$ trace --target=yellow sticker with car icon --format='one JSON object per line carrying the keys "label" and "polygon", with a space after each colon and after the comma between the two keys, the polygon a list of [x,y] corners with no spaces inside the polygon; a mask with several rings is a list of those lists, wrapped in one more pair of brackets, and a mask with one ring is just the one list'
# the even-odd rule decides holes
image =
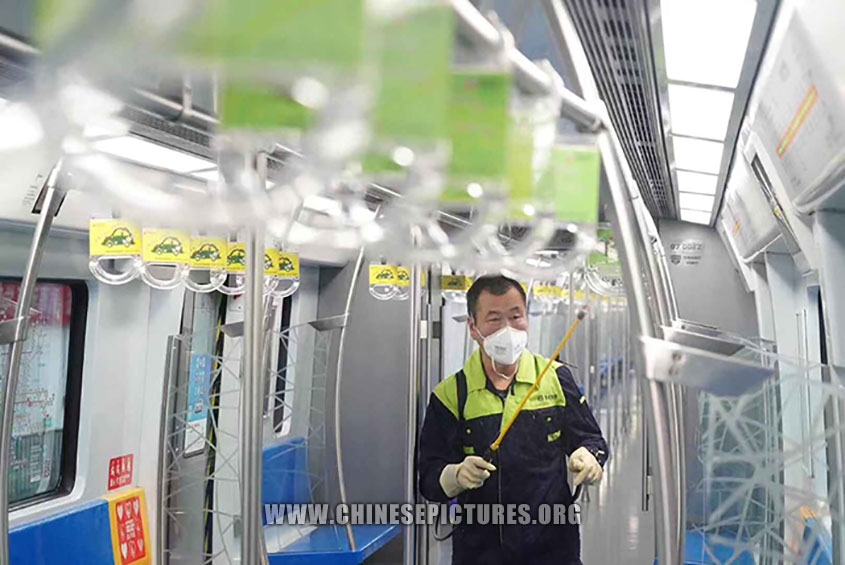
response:
{"label": "yellow sticker with car icon", "polygon": [[552,285],[539,285],[535,284],[532,291],[534,296],[560,296],[560,290],[558,286]]}
{"label": "yellow sticker with car icon", "polygon": [[402,287],[406,287],[410,285],[410,271],[408,267],[400,266],[396,266],[396,285]]}
{"label": "yellow sticker with car icon", "polygon": [[149,228],[143,230],[142,260],[149,263],[189,263],[191,236],[185,232],[174,230]]}
{"label": "yellow sticker with car icon", "polygon": [[472,277],[461,275],[441,275],[441,288],[444,290],[449,290],[466,291],[472,286]]}
{"label": "yellow sticker with car icon", "polygon": [[264,272],[265,276],[279,276],[279,253],[278,249],[272,248],[266,248],[264,252]]}
{"label": "yellow sticker with car icon", "polygon": [[142,243],[142,232],[137,223],[122,219],[92,219],[89,223],[89,252],[91,256],[118,255],[137,255],[141,253]]}
{"label": "yellow sticker with car icon", "polygon": [[369,283],[372,285],[395,284],[397,280],[397,269],[395,265],[375,264],[371,264],[369,267]]}
{"label": "yellow sticker with car icon", "polygon": [[234,243],[229,243],[227,247],[226,262],[226,267],[229,272],[233,272],[240,273],[246,271],[246,247],[245,243],[239,242]]}
{"label": "yellow sticker with car icon", "polygon": [[191,267],[202,267],[221,268],[226,267],[227,259],[227,243],[226,239],[222,237],[204,236],[196,236],[191,238],[190,255],[190,263]]}
{"label": "yellow sticker with car icon", "polygon": [[278,273],[280,277],[288,279],[298,279],[300,275],[300,258],[298,253],[292,252],[286,252],[280,251],[278,254]]}

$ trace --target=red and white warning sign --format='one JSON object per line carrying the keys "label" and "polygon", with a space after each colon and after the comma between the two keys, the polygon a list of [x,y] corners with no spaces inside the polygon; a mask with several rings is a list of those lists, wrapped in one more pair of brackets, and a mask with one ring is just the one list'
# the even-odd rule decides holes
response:
{"label": "red and white warning sign", "polygon": [[133,465],[133,454],[129,454],[110,459],[108,474],[108,489],[109,491],[129,485],[132,481]]}
{"label": "red and white warning sign", "polygon": [[151,562],[148,551],[149,539],[147,529],[146,510],[143,489],[132,489],[124,494],[116,495],[109,500],[111,529],[115,565],[147,565]]}
{"label": "red and white warning sign", "polygon": [[146,557],[146,550],[143,521],[141,511],[141,502],[138,495],[116,503],[115,511],[117,516],[118,541],[121,558],[121,564],[133,563]]}

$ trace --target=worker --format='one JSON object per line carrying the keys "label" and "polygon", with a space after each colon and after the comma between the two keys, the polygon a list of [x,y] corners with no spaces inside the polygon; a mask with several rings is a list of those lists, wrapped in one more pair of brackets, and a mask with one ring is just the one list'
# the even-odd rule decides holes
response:
{"label": "worker", "polygon": [[431,396],[420,438],[418,464],[420,490],[426,499],[444,503],[456,497],[459,504],[529,505],[531,522],[522,516],[513,523],[492,524],[467,523],[468,514],[462,513],[462,523],[453,527],[452,565],[524,563],[529,565],[580,564],[580,539],[578,523],[534,523],[541,504],[568,506],[573,501],[566,475],[566,466],[574,473],[573,484],[592,484],[600,481],[609,452],[605,439],[569,368],[555,362],[516,419],[489,463],[483,457],[548,360],[526,351],[528,322],[525,291],[519,283],[503,276],[480,276],[467,292],[468,331],[479,346],[458,373],[439,383]]}

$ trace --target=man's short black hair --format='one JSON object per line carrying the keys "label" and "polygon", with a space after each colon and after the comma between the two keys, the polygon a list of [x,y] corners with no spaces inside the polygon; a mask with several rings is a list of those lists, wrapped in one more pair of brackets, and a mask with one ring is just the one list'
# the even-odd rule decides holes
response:
{"label": "man's short black hair", "polygon": [[524,303],[527,303],[527,296],[522,286],[516,281],[502,275],[487,275],[476,278],[466,294],[468,315],[475,320],[475,316],[478,300],[482,292],[486,291],[494,295],[499,296],[504,295],[511,287],[516,288],[522,297]]}

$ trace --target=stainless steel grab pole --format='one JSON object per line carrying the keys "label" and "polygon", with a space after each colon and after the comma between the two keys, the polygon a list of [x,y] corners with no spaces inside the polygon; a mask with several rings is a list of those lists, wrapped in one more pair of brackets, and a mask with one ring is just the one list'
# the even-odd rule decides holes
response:
{"label": "stainless steel grab pole", "polygon": [[[433,336],[434,312],[432,286],[430,271],[422,267],[419,274],[420,282],[420,294],[426,299],[421,302],[423,311],[425,315],[425,332],[420,334],[421,356],[422,361],[421,366],[420,386],[417,403],[417,425],[418,435],[421,430],[424,421],[428,400],[432,391],[433,364],[434,350]],[[418,528],[418,537],[416,541],[418,553],[417,560],[418,565],[429,565],[429,541],[430,537],[428,524],[424,523]],[[427,286],[422,284],[424,274],[429,282]]]}
{"label": "stainless steel grab pole", "polygon": [[[544,96],[555,93],[561,100],[560,115],[571,119],[582,127],[591,131],[597,131],[601,126],[601,118],[594,107],[577,94],[562,86],[562,81],[558,82],[539,66],[515,48],[509,48],[507,54],[512,67],[516,85],[522,90],[534,95]],[[463,40],[477,48],[486,49],[500,49],[504,41],[502,34],[496,26],[477,10],[469,0],[452,0],[458,34]]]}
{"label": "stainless steel grab pole", "polygon": [[[416,502],[416,486],[414,461],[417,438],[417,401],[420,390],[419,382],[420,320],[420,283],[419,266],[415,264],[409,268],[410,280],[409,315],[410,320],[409,339],[408,388],[406,400],[406,440],[404,498],[405,503],[412,504]],[[416,531],[414,525],[406,525],[403,534],[403,565],[413,565],[416,557]]]}
{"label": "stainless steel grab pole", "polygon": [[[684,493],[686,482],[686,469],[684,427],[684,390],[679,384],[664,384],[668,405],[669,430],[672,449],[672,461],[671,468],[675,475],[674,479],[679,486],[680,492],[676,498],[677,510],[677,518],[676,523],[678,539],[683,539],[686,526],[686,501]],[[647,247],[645,253],[654,287],[653,291],[657,301],[660,322],[661,326],[670,326],[675,317],[676,306],[673,302],[673,293],[668,275],[661,262],[662,244],[655,225],[641,201],[636,208],[643,240]]]}
{"label": "stainless steel grab pole", "polygon": [[[338,355],[335,376],[334,403],[333,407],[334,423],[334,443],[339,494],[341,504],[348,504],[342,456],[341,417],[341,400],[343,376],[343,365],[348,323],[357,286],[363,266],[365,254],[365,246],[361,246],[355,262],[346,299],[344,313],[344,321],[340,329],[340,334],[338,340]],[[347,520],[345,526],[346,535],[351,551],[357,551],[357,546],[351,522]],[[374,213],[374,217],[378,218],[382,205],[378,205]]]}
{"label": "stainless steel grab pole", "polygon": [[[574,271],[569,271],[568,278],[568,289],[569,299],[567,315],[567,324],[571,324],[575,317],[575,287],[574,283],[575,273]],[[579,349],[576,347],[571,347],[566,349],[565,354],[565,358],[567,362],[574,365],[578,363],[574,353]],[[580,343],[580,336],[583,335],[583,331],[575,336],[576,341],[575,345]]]}
{"label": "stainless steel grab pole", "polygon": [[[264,330],[264,261],[265,231],[263,225],[256,223],[247,229],[243,353],[243,366],[241,387],[240,476],[242,533],[241,538],[241,564],[258,564],[266,561],[264,550],[262,522],[261,518],[262,428],[264,376],[261,371],[263,358]],[[256,165],[262,187],[266,176],[266,154],[261,153],[257,157]]]}
{"label": "stainless steel grab pole", "polygon": [[64,192],[59,185],[61,161],[52,170],[44,187],[41,211],[37,221],[15,311],[15,319],[6,323],[15,325],[12,335],[8,369],[4,380],[2,428],[0,428],[0,565],[9,565],[9,472],[11,461],[11,449],[15,401],[24,344],[26,340],[29,323],[29,313],[44,251],[54,217],[63,198]]}
{"label": "stainless steel grab pole", "polygon": [[[639,334],[648,337],[656,337],[656,327],[649,305],[649,290],[642,274],[650,275],[650,271],[642,263],[643,253],[648,251],[644,246],[630,194],[614,146],[612,128],[597,137],[607,175],[613,206],[614,232],[620,235],[620,258],[625,274],[626,286],[634,302],[635,312],[634,320]],[[658,524],[658,556],[661,563],[680,563],[682,541],[678,537],[678,491],[682,486],[673,483],[674,476],[672,466],[674,461],[667,392],[663,384],[650,380],[643,380],[645,408],[652,415],[654,448],[657,464],[655,496],[657,507],[655,512]]]}
{"label": "stainless steel grab pole", "polygon": [[[609,183],[614,219],[614,231],[620,238],[620,250],[630,308],[631,330],[638,335],[655,337],[658,323],[650,305],[655,299],[655,285],[649,269],[643,262],[647,251],[643,233],[632,198],[639,199],[639,194],[624,161],[624,154],[613,130],[612,124],[604,111],[601,118],[607,130],[599,134],[599,144]],[[657,472],[655,494],[657,504],[656,513],[658,538],[656,551],[661,563],[679,563],[684,539],[679,537],[678,497],[684,486],[673,481],[673,469],[675,442],[671,441],[668,403],[664,387],[653,381],[638,379],[642,387],[642,415],[652,415],[648,438],[653,438]],[[571,66],[576,80],[587,101],[598,102],[598,91],[582,45],[570,17],[561,0],[544,0],[543,4],[558,50],[569,57],[564,57]],[[644,497],[648,488],[648,476],[643,474]]]}
{"label": "stainless steel grab pole", "polygon": [[[338,356],[335,377],[334,404],[334,430],[336,467],[338,478],[339,495],[341,504],[347,504],[347,497],[342,456],[341,398],[342,390],[343,365],[348,323],[348,319],[351,314],[352,304],[363,264],[365,253],[365,249],[362,245],[355,262],[345,305],[344,315],[346,320],[340,330],[338,350]],[[357,551],[357,545],[351,523],[347,521],[345,527],[346,535],[351,551]],[[375,215],[378,216],[378,208]]]}

